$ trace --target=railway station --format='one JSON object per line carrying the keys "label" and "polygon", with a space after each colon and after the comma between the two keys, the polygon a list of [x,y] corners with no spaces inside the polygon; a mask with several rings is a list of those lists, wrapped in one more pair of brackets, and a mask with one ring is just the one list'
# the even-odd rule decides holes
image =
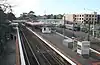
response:
{"label": "railway station", "polygon": [[54,30],[52,30],[52,25],[42,24],[44,23],[40,24],[41,23],[37,24],[34,25],[33,23],[31,26],[30,22],[28,25],[24,23],[12,23],[11,25],[15,27],[16,29],[16,35],[12,38],[16,40],[16,64],[21,65],[98,65],[100,63],[99,59],[100,61],[100,52],[92,48],[91,49],[90,42],[88,41],[80,41],[76,40],[73,38],[68,37],[63,35],[64,34],[61,34]]}
{"label": "railway station", "polygon": [[[97,12],[94,11],[93,14],[85,13],[85,14],[70,14],[68,13],[66,14],[64,13],[64,14],[59,13],[59,11],[63,10],[63,9],[60,8],[61,10],[55,10],[56,13],[58,12],[59,14],[53,14],[52,13],[50,14],[50,10],[49,10],[49,14],[46,14],[46,11],[44,12],[45,15],[41,15],[41,14],[37,15],[37,13],[40,13],[43,12],[43,8],[39,11],[38,10],[41,8],[40,5],[41,4],[41,6],[46,3],[46,5],[50,5],[49,9],[51,6],[56,6],[54,4],[59,3],[63,3],[63,4],[60,5],[61,8],[63,4],[66,5],[67,1],[66,1],[66,3],[63,3],[64,2],[63,0],[61,2],[57,2],[55,1],[55,3],[52,1],[49,2],[50,4],[47,4],[48,2],[36,1],[36,2],[32,0],[32,1],[28,1],[26,2],[26,0],[21,2],[22,6],[20,6],[23,7],[23,11],[24,11],[24,7],[27,2],[30,2],[29,4],[26,5],[25,10],[27,9],[27,11],[30,9],[31,9],[31,11],[28,12],[23,12],[19,17],[16,17],[15,11],[13,11],[12,7],[15,7],[15,6],[10,5],[10,2],[8,0],[2,0],[0,1],[0,65],[100,65],[100,21],[99,21],[100,15]],[[52,9],[52,12],[54,9],[59,9],[58,7],[59,7],[58,4],[56,8]],[[18,9],[18,10],[16,10],[16,13],[18,13],[19,11],[18,10],[20,10],[20,13],[22,10]],[[35,6],[37,4],[38,5],[38,2],[39,2],[39,8]],[[38,12],[36,13],[34,12],[36,10],[34,9],[36,7],[37,10]],[[31,4],[34,4],[35,7],[31,8],[33,5],[31,5]],[[29,4],[30,4],[30,8],[28,10]],[[34,11],[32,11],[32,9],[34,9]],[[17,1],[15,1],[17,3]],[[25,4],[24,2],[26,2]],[[66,10],[65,8],[64,10]],[[46,7],[43,7],[46,8]]]}
{"label": "railway station", "polygon": [[[26,26],[28,25],[21,23],[23,24],[19,24],[19,27],[17,29],[17,37],[19,49],[20,49],[19,52],[21,52],[21,55],[19,55],[21,61],[19,61],[27,65],[28,64],[33,65],[31,64],[39,65],[43,64],[43,63],[47,65],[47,64],[50,65],[56,65],[54,64],[61,65],[95,65],[97,63],[98,65],[100,58],[100,54],[99,52],[95,50],[90,47],[90,42],[86,41],[81,42],[79,41],[75,41],[74,43],[73,39],[70,38],[66,36],[65,37],[66,38],[64,42],[64,37],[62,34],[58,33],[55,31],[53,32],[48,32],[48,29],[50,30],[49,31],[52,31],[50,27],[50,26],[45,25],[41,27],[40,26],[41,30],[38,28],[36,28],[34,27],[39,25]],[[45,34],[42,30],[46,31],[43,29],[46,28],[47,28],[46,32]],[[32,59],[34,58],[34,63]],[[31,57],[32,55],[33,57],[33,58]]]}

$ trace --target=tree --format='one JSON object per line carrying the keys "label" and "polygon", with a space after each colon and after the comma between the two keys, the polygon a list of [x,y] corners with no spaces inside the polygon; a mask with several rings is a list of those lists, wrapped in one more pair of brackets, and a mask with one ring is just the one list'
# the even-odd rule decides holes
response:
{"label": "tree", "polygon": [[31,11],[30,10],[29,14],[33,14],[33,16],[35,12]]}
{"label": "tree", "polygon": [[47,19],[54,19],[54,15],[52,13],[51,15],[47,15]]}
{"label": "tree", "polygon": [[37,16],[36,17],[35,12],[31,11],[28,13],[28,17],[33,20],[35,20]]}
{"label": "tree", "polygon": [[0,53],[3,51],[5,43],[7,42],[6,39],[7,41],[6,35],[9,35],[8,31],[9,33],[9,24],[10,24],[8,20],[12,20],[16,18],[13,18],[16,16],[12,13],[7,13],[9,14],[4,13],[3,9],[0,7]]}
{"label": "tree", "polygon": [[56,16],[57,19],[62,19],[63,15],[59,14],[57,15]]}
{"label": "tree", "polygon": [[54,15],[54,19],[57,19],[56,15]]}
{"label": "tree", "polygon": [[4,12],[0,6],[0,25],[3,21],[4,23],[5,18],[3,17],[5,16],[4,13]]}
{"label": "tree", "polygon": [[16,19],[15,15],[14,14],[10,12],[10,13],[7,14],[7,19],[11,21]]}

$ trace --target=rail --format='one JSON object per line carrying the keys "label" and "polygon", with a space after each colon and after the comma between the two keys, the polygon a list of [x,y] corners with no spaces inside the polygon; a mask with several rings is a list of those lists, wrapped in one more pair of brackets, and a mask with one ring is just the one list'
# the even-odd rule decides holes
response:
{"label": "rail", "polygon": [[[27,43],[30,50],[30,51],[34,57],[36,61],[37,65],[40,65],[40,63],[37,58],[33,50],[32,49],[32,48],[27,39],[25,36],[26,35],[22,32],[23,35]],[[28,61],[29,61],[29,60],[28,59]]]}
{"label": "rail", "polygon": [[35,32],[34,32],[30,29],[31,28],[25,27],[39,38],[51,48],[61,56],[66,60],[72,65],[76,65],[78,64],[72,61],[72,60],[68,58],[59,51],[54,47],[48,43],[48,42]]}
{"label": "rail", "polygon": [[[57,55],[55,55],[52,53],[52,49],[49,48],[46,44],[45,45],[43,41],[41,42],[39,39],[37,39],[41,43],[39,44],[45,50],[46,53],[48,53],[49,57],[52,59],[52,61],[48,59],[49,63],[54,63],[50,65],[55,65],[56,64],[56,65],[66,65],[67,64],[61,61],[62,60],[57,57]],[[54,62],[54,61],[56,61]],[[42,42],[43,42],[43,43]],[[38,48],[39,48],[39,47]],[[44,55],[45,56],[45,55]],[[47,57],[48,57],[48,56]],[[51,61],[51,62],[50,62]],[[56,63],[55,62],[56,62]]]}

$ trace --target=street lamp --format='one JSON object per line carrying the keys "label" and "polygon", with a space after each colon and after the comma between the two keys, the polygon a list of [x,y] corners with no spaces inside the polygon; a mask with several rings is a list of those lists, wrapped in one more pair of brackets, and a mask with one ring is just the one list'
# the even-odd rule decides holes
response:
{"label": "street lamp", "polygon": [[75,45],[74,40],[76,38],[72,37],[73,49],[74,50],[75,49]]}
{"label": "street lamp", "polygon": [[74,32],[74,27],[75,25],[73,21],[73,30],[72,28],[73,32],[73,37],[75,37]]}
{"label": "street lamp", "polygon": [[65,40],[65,14],[63,15],[64,19],[63,28],[63,32],[64,38]]}

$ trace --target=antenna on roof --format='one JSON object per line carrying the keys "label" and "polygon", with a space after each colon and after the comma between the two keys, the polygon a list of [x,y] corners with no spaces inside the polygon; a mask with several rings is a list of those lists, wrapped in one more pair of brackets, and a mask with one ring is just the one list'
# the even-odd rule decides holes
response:
{"label": "antenna on roof", "polygon": [[46,15],[46,10],[44,10],[44,15]]}

